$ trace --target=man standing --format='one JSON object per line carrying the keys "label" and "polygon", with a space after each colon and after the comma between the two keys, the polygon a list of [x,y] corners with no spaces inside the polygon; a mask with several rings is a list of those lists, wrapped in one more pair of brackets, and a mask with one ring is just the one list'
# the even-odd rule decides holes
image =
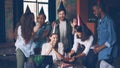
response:
{"label": "man standing", "polygon": [[100,64],[102,60],[103,60],[110,64],[112,63],[112,56],[111,55],[112,49],[116,42],[116,34],[115,33],[113,20],[106,14],[105,15],[105,11],[104,7],[106,6],[101,5],[97,5],[97,4],[93,6],[93,12],[96,17],[98,17],[98,23],[97,28],[98,38],[97,42],[98,41],[94,49],[94,52],[97,53],[98,53],[98,59],[100,63],[99,62],[100,68],[101,68],[101,65]]}
{"label": "man standing", "polygon": [[66,15],[66,11],[64,7],[62,0],[60,4],[60,5],[57,11],[58,17],[58,19],[53,23],[51,24],[55,25],[56,23],[56,27],[58,32],[59,37],[59,41],[63,43],[64,45],[64,51],[66,52],[70,51],[70,50],[72,47],[72,40],[71,42],[72,38],[71,40],[72,32],[72,31],[70,23],[65,17]]}

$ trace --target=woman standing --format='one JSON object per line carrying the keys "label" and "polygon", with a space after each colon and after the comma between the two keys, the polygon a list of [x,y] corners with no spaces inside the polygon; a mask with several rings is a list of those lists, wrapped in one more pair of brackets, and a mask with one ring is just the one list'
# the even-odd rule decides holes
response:
{"label": "woman standing", "polygon": [[[85,24],[81,24],[83,25],[77,27],[76,29],[77,31],[74,36],[74,40],[73,49],[72,47],[70,54],[69,52],[69,56],[73,56],[71,60],[71,61],[79,58],[82,58],[82,62],[84,66],[86,66],[88,68],[95,68],[96,64],[95,64],[97,61],[97,56],[94,52],[93,50],[94,48],[93,44],[94,38],[92,33],[87,27]],[[75,56],[72,54],[77,53]],[[78,52],[80,49],[80,52],[78,53]],[[94,64],[91,63],[94,62]]]}
{"label": "woman standing", "polygon": [[27,57],[28,57],[32,54],[34,54],[33,49],[34,48],[33,44],[34,44],[32,39],[33,35],[33,29],[35,24],[34,21],[34,14],[32,13],[31,12],[28,6],[27,7],[26,12],[23,14],[21,18],[19,23],[21,24],[17,27],[17,32],[16,30],[17,35],[16,33],[17,36],[15,44],[16,48],[16,54],[17,64],[17,68],[24,68],[24,63]]}

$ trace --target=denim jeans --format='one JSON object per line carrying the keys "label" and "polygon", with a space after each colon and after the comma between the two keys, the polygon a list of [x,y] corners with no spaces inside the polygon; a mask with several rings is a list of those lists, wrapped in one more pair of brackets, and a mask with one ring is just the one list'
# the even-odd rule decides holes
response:
{"label": "denim jeans", "polygon": [[83,65],[87,67],[85,68],[96,68],[97,63],[98,59],[97,54],[96,55],[92,49],[91,48],[87,56],[83,57],[82,60]]}

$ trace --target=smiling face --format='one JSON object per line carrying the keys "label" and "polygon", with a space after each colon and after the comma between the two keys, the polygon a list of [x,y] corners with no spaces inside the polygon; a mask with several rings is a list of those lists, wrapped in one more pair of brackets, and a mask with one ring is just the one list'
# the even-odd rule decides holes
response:
{"label": "smiling face", "polygon": [[65,11],[61,10],[63,11],[59,11],[58,14],[58,16],[59,20],[64,21],[65,17]]}
{"label": "smiling face", "polygon": [[93,6],[93,14],[97,17],[99,17],[100,13],[100,8],[96,6]]}
{"label": "smiling face", "polygon": [[58,35],[56,34],[54,34],[49,37],[51,44],[52,42],[52,47],[56,47],[55,46],[58,41]]}
{"label": "smiling face", "polygon": [[82,36],[82,32],[76,32],[78,37],[80,38]]}
{"label": "smiling face", "polygon": [[37,20],[37,21],[39,24],[43,24],[45,22],[45,18],[44,15],[40,14],[42,15],[38,15]]}

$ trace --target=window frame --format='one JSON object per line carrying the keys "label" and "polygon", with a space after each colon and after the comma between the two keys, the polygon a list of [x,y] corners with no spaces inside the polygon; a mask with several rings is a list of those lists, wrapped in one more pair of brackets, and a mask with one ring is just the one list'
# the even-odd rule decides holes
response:
{"label": "window frame", "polygon": [[[49,0],[48,1],[48,2],[41,2],[37,0],[33,1],[27,1],[23,0],[23,13],[25,11],[24,8],[24,6],[25,8],[24,3],[35,3],[36,5],[36,13],[35,11],[36,15],[35,14],[36,17],[34,18],[38,18],[37,17],[39,13],[40,8],[39,7],[40,4],[44,4],[49,6],[49,1]],[[49,14],[48,12],[48,16],[46,17],[48,17],[47,21],[49,21]],[[48,11],[49,11],[49,7],[48,6]],[[36,21],[36,19],[34,20]]]}

